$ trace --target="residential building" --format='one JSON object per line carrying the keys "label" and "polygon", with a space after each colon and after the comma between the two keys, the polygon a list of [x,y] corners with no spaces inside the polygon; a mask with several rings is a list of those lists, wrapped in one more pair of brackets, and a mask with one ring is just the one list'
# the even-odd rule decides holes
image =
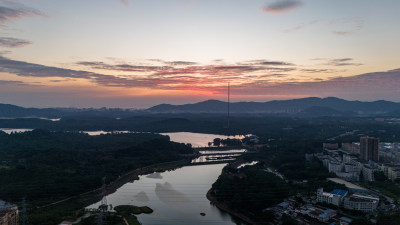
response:
{"label": "residential building", "polygon": [[393,181],[397,180],[395,179],[400,179],[400,167],[396,166],[398,167],[389,167],[388,170],[388,179],[392,180]]}
{"label": "residential building", "polygon": [[336,161],[329,161],[328,166],[329,173],[330,172],[334,172],[332,173],[340,172],[342,171],[342,167],[343,167],[341,163]]}
{"label": "residential building", "polygon": [[371,161],[378,162],[379,160],[379,138],[371,137],[367,137],[369,136],[365,137],[361,137],[360,140],[360,159],[366,162]]}
{"label": "residential building", "polygon": [[375,172],[380,170],[379,169],[379,168],[375,166],[368,164],[364,164],[362,168],[363,179],[367,181],[371,181],[370,182],[375,180],[374,175]]}
{"label": "residential building", "polygon": [[323,188],[319,188],[317,191],[317,201],[319,202],[336,205],[336,206],[340,206],[342,202],[344,197],[347,195],[347,191],[343,190],[336,189],[329,193],[323,191]]}
{"label": "residential building", "polygon": [[342,150],[346,151],[353,154],[359,154],[360,152],[360,145],[357,143],[343,143],[341,144],[342,146]]}
{"label": "residential building", "polygon": [[379,197],[374,196],[366,194],[357,193],[344,198],[344,208],[351,210],[356,210],[366,212],[374,212],[376,209],[379,203]]}
{"label": "residential building", "polygon": [[313,218],[323,222],[327,222],[333,217],[337,215],[337,213],[335,210],[329,209],[324,209],[317,207],[309,205],[308,205],[301,207],[297,210],[299,214],[307,215]]}

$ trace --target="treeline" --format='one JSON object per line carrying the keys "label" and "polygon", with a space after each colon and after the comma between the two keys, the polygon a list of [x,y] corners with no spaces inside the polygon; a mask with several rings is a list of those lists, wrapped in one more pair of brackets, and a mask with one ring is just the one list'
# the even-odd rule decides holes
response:
{"label": "treeline", "polygon": [[266,142],[270,139],[283,140],[325,140],[339,135],[349,131],[358,130],[354,135],[341,137],[339,141],[349,142],[359,140],[358,134],[362,134],[372,136],[379,136],[382,142],[400,141],[400,135],[397,136],[399,125],[386,123],[377,121],[373,118],[363,117],[332,117],[310,118],[299,118],[286,116],[246,115],[235,115],[230,118],[230,128],[227,130],[227,121],[225,116],[214,114],[150,114],[146,115],[138,115],[126,118],[119,118],[103,117],[94,115],[82,116],[72,116],[64,117],[59,121],[53,121],[38,119],[0,119],[0,128],[37,128],[62,131],[103,130],[109,131],[118,130],[125,130],[151,132],[179,132],[183,131],[190,132],[210,133],[221,134],[254,134],[261,137],[260,142]]}

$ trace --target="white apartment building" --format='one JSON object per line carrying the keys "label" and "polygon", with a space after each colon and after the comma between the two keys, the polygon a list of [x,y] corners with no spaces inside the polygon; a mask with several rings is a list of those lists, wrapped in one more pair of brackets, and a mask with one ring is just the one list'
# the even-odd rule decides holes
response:
{"label": "white apartment building", "polygon": [[379,203],[379,199],[380,198],[369,195],[357,193],[358,194],[352,194],[351,196],[344,198],[344,208],[352,210],[356,210],[366,212],[371,212],[375,211]]}
{"label": "white apartment building", "polygon": [[379,170],[377,169],[379,168],[375,168],[373,167],[368,165],[364,165],[362,168],[362,171],[364,180],[368,181],[372,181],[376,180],[374,178],[374,172]]}
{"label": "white apartment building", "polygon": [[319,188],[317,191],[317,201],[319,202],[336,205],[336,206],[340,206],[343,200],[344,196],[346,196],[347,192],[348,191],[338,190],[334,190],[334,191],[330,193],[326,192],[323,191],[323,188]]}
{"label": "white apartment building", "polygon": [[395,179],[400,179],[400,167],[389,167],[387,171],[388,171],[387,174],[388,179],[389,179],[393,181],[397,180]]}

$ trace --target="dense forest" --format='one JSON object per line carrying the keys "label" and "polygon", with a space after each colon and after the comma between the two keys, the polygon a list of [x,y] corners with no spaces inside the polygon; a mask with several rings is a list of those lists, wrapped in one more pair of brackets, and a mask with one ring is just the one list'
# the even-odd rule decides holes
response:
{"label": "dense forest", "polygon": [[[218,201],[228,205],[230,209],[241,213],[261,223],[268,215],[264,214],[262,210],[273,205],[281,202],[284,198],[289,196],[290,190],[288,185],[278,177],[270,173],[268,173],[258,166],[248,166],[241,169],[235,173],[224,171],[217,181],[213,184],[211,193]],[[229,171],[229,168],[224,169]]]}
{"label": "dense forest", "polygon": [[169,141],[169,137],[156,134],[146,133],[109,134],[96,136],[91,136],[87,134],[74,132],[52,132],[45,130],[34,130],[30,132],[7,134],[0,131],[0,178],[1,182],[0,191],[0,199],[18,203],[23,197],[29,201],[31,208],[43,205],[101,187],[102,177],[106,177],[107,184],[126,172],[152,164],[181,160],[180,154],[193,152],[191,147],[186,145]]}

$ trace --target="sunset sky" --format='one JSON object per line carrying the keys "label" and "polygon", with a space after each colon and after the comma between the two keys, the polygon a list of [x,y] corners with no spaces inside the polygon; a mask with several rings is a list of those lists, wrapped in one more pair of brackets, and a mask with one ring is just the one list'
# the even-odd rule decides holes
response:
{"label": "sunset sky", "polygon": [[226,89],[229,81],[233,101],[264,101],[314,96],[319,97],[333,96],[351,100],[364,100],[369,101],[382,99],[400,102],[400,1],[394,0],[179,0],[0,0],[0,102],[33,107],[104,107],[142,108],[161,103],[182,104],[211,99],[226,100]]}

